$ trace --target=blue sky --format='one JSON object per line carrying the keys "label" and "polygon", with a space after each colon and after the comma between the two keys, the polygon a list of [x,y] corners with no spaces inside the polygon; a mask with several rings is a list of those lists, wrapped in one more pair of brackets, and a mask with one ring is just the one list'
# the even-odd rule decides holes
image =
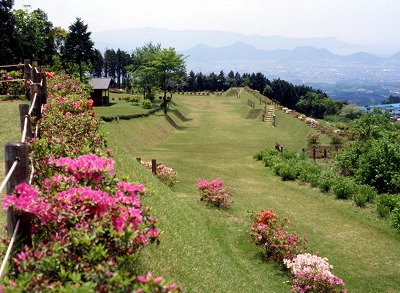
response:
{"label": "blue sky", "polygon": [[341,40],[358,44],[385,47],[394,47],[396,52],[400,50],[400,0],[394,0],[138,0],[116,0],[112,1],[96,0],[70,0],[66,1],[46,0],[15,0],[14,8],[19,9],[25,4],[44,10],[55,26],[60,26],[66,29],[78,17],[82,18],[84,22],[89,24],[89,30],[94,32],[124,28],[141,28],[146,27],[165,28],[177,30],[191,29],[200,30],[213,30],[232,31],[247,34],[270,35],[277,35],[289,37],[335,37]]}

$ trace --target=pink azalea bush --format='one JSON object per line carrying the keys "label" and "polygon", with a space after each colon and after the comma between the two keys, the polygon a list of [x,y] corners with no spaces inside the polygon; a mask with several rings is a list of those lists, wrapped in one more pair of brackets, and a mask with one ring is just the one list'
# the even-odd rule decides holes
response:
{"label": "pink azalea bush", "polygon": [[51,157],[65,157],[76,158],[82,155],[89,154],[96,154],[102,156],[107,156],[107,153],[103,152],[106,147],[105,135],[99,129],[99,120],[94,118],[95,113],[92,100],[88,99],[88,92],[77,79],[69,78],[66,74],[48,79],[48,94],[47,103],[42,112],[42,119],[37,122],[38,130],[40,138],[31,139],[30,146],[32,163],[35,171],[34,179],[36,184],[41,185],[45,178],[51,177],[53,168],[47,159]]}
{"label": "pink azalea bush", "polygon": [[205,202],[210,203],[217,207],[227,207],[233,202],[228,200],[232,197],[234,193],[234,189],[229,187],[223,187],[223,182],[218,178],[210,182],[199,178],[196,187],[199,189],[201,196],[200,200]]}
{"label": "pink azalea bush", "polygon": [[[33,247],[25,247],[16,256],[13,261],[14,268],[9,275],[9,283],[5,282],[8,288],[13,288],[12,278],[19,280],[31,277],[32,272],[38,276],[38,271],[49,278],[31,279],[25,290],[33,292],[40,291],[46,286],[54,287],[65,286],[73,281],[68,274],[80,274],[80,282],[86,283],[95,277],[102,282],[94,284],[97,289],[100,283],[111,292],[113,287],[118,286],[111,280],[102,280],[109,275],[118,273],[122,276],[129,277],[129,271],[121,272],[115,269],[125,262],[131,262],[135,259],[139,249],[148,243],[157,241],[160,234],[159,230],[156,226],[157,221],[149,216],[149,208],[143,208],[139,197],[144,191],[144,186],[116,180],[111,159],[97,157],[93,155],[85,155],[74,160],[68,158],[50,159],[57,167],[57,173],[51,178],[46,180],[42,188],[31,187],[24,183],[17,186],[15,194],[7,196],[3,202],[3,210],[12,207],[17,214],[24,212],[29,214],[32,226],[31,230],[33,241]],[[56,255],[59,268],[48,264]],[[104,270],[96,271],[98,265],[104,266]],[[97,274],[105,272],[104,276]]]}
{"label": "pink azalea bush", "polygon": [[295,232],[288,232],[290,221],[285,217],[282,222],[278,222],[278,217],[272,210],[263,210],[258,213],[252,213],[253,219],[252,228],[248,233],[255,244],[265,248],[265,256],[274,260],[279,264],[283,264],[286,268],[290,270],[293,276],[293,284],[291,290],[292,292],[307,293],[316,292],[339,293],[345,293],[344,284],[343,280],[331,273],[330,270],[333,266],[328,263],[328,259],[319,257],[318,254],[314,255],[308,253],[307,240],[306,236],[302,239],[297,236]]}
{"label": "pink azalea bush", "polygon": [[[150,216],[150,209],[142,206],[140,198],[145,192],[145,186],[118,180],[114,171],[114,163],[111,157],[111,150],[103,151],[105,144],[104,136],[98,132],[98,121],[93,118],[94,114],[91,100],[87,100],[87,91],[75,80],[61,75],[48,84],[50,95],[41,120],[37,122],[41,139],[34,139],[30,142],[31,158],[35,168],[34,185],[21,184],[16,187],[15,193],[7,196],[3,202],[3,209],[11,208],[18,215],[24,213],[31,221],[32,247],[20,245],[13,248],[16,252],[9,265],[8,273],[1,281],[0,290],[16,292],[153,292],[180,292],[180,288],[175,284],[169,285],[161,276],[153,279],[150,274],[144,279],[137,275],[135,262],[141,249],[150,242],[158,242],[160,231],[156,225],[158,221]],[[4,244],[8,245],[8,240],[4,239]],[[4,255],[4,245],[1,249]]]}
{"label": "pink azalea bush", "polygon": [[263,210],[259,213],[253,214],[254,219],[252,224],[252,228],[249,232],[251,238],[256,245],[264,247],[265,251],[265,257],[270,258],[279,263],[282,263],[284,259],[290,260],[296,257],[297,254],[303,253],[308,250],[307,243],[307,237],[300,238],[295,232],[291,232],[288,230],[290,222],[286,217],[280,223],[276,214],[271,210]]}
{"label": "pink azalea bush", "polygon": [[[25,82],[26,81],[22,80],[21,81],[5,82],[1,82],[0,85],[0,95],[5,95],[9,97],[10,98],[17,98],[22,95],[24,95],[27,89],[26,87],[25,89]],[[18,71],[10,71],[8,72],[4,70],[0,70],[0,80],[3,81],[18,80],[23,78],[23,74],[22,70]]]}
{"label": "pink azalea bush", "polygon": [[343,280],[331,273],[333,266],[329,264],[327,258],[322,258],[317,255],[305,254],[298,254],[293,260],[284,259],[284,263],[294,276],[293,285],[291,291],[300,293],[313,292],[342,293],[348,292],[344,289],[345,285]]}
{"label": "pink azalea bush", "polygon": [[[170,167],[168,167],[165,165],[161,163],[157,163],[156,166],[156,172],[155,176],[166,185],[171,187],[172,186],[178,182],[177,179],[177,175],[175,171]],[[152,163],[150,162],[145,161],[141,161],[141,163],[148,171],[152,172]]]}

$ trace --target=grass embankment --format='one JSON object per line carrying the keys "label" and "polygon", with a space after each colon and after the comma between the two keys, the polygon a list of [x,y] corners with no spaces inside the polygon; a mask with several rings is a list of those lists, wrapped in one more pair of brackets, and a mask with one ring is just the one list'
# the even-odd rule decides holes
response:
{"label": "grass embankment", "polygon": [[[131,180],[143,183],[152,190],[152,195],[145,199],[146,203],[152,206],[162,232],[161,245],[149,247],[140,258],[142,267],[176,282],[189,292],[289,292],[288,278],[273,263],[261,260],[258,248],[249,242],[246,233],[251,221],[246,212],[273,208],[280,218],[286,216],[292,221],[292,228],[302,235],[308,233],[310,246],[314,252],[318,251],[334,266],[333,273],[344,279],[349,292],[397,292],[400,285],[399,245],[400,237],[371,211],[357,208],[349,201],[341,201],[310,187],[293,182],[283,182],[259,162],[252,159],[254,152],[279,143],[284,147],[298,152],[306,146],[306,135],[313,130],[302,122],[280,111],[276,111],[277,124],[275,128],[248,114],[247,98],[174,95],[174,101],[179,105],[172,108],[167,119],[161,114],[146,118],[105,124],[104,128],[109,131],[110,147],[114,150],[119,174],[128,174]],[[237,190],[230,210],[223,211],[204,206],[194,185],[198,178],[211,180],[218,177]],[[135,161],[136,156],[148,160],[154,158],[177,170],[179,183],[171,189],[161,185]]]}

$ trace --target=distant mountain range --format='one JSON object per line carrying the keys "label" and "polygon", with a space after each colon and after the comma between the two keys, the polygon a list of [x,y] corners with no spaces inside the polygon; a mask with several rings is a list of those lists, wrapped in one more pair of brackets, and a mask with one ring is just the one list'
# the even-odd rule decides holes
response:
{"label": "distant mountain range", "polygon": [[196,73],[201,72],[205,74],[212,72],[219,73],[222,69],[226,74],[230,71],[242,73],[252,73],[260,72],[270,79],[280,78],[296,84],[307,84],[325,91],[334,98],[347,101],[361,105],[370,105],[378,103],[392,95],[400,96],[400,52],[384,57],[366,52],[369,48],[341,41],[334,38],[291,38],[276,36],[245,35],[231,32],[213,31],[199,31],[187,30],[177,31],[164,29],[145,28],[119,30],[91,33],[96,48],[104,52],[105,48],[120,49],[130,52],[150,42],[160,43],[162,47],[173,47],[180,53],[187,56],[186,63],[188,71],[192,70]]}
{"label": "distant mountain range", "polygon": [[364,52],[359,52],[344,56],[333,53],[325,48],[316,48],[312,46],[301,46],[290,49],[261,50],[256,48],[252,45],[241,42],[237,42],[228,46],[216,48],[202,44],[200,44],[190,49],[181,51],[181,53],[187,56],[191,62],[209,62],[244,61],[264,61],[284,63],[291,62],[343,62],[352,63],[375,64],[382,62],[400,61],[400,52],[388,57],[379,57],[373,54]]}
{"label": "distant mountain range", "polygon": [[119,48],[129,52],[150,42],[159,43],[164,47],[173,47],[180,51],[189,49],[200,44],[213,47],[220,47],[229,46],[237,42],[241,42],[251,45],[260,50],[293,49],[300,46],[311,46],[319,48],[326,48],[338,54],[346,54],[362,50],[367,48],[362,46],[341,41],[335,38],[330,37],[324,38],[291,38],[279,36],[246,35],[238,33],[231,32],[204,30],[200,31],[194,30],[174,30],[154,28],[138,28],[136,29],[124,29],[99,32],[92,32],[92,38],[95,43],[95,47],[102,51],[106,48],[111,48],[115,49]]}

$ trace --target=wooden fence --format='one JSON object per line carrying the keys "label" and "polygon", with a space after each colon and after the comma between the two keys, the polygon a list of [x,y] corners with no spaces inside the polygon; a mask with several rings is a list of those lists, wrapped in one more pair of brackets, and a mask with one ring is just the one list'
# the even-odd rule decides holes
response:
{"label": "wooden fence", "polygon": [[[8,142],[5,146],[5,155],[6,177],[0,187],[1,194],[5,186],[7,195],[13,193],[17,185],[23,183],[31,184],[33,177],[34,171],[30,166],[27,139],[39,137],[37,122],[42,116],[42,111],[43,107],[46,103],[47,97],[46,75],[44,66],[38,67],[37,61],[30,62],[30,60],[25,60],[23,65],[24,69],[23,81],[25,81],[26,97],[30,101],[30,105],[26,104],[19,104],[20,121],[22,137],[20,142]],[[2,264],[0,268],[0,277],[2,276],[10,254],[13,244],[17,238],[26,245],[31,246],[32,244],[30,230],[30,223],[27,216],[23,214],[18,216],[14,214],[11,207],[7,212],[7,227],[8,235],[11,240]],[[20,65],[10,65],[8,66],[2,66],[2,68],[8,68]],[[15,82],[21,80],[10,80],[7,82]]]}

